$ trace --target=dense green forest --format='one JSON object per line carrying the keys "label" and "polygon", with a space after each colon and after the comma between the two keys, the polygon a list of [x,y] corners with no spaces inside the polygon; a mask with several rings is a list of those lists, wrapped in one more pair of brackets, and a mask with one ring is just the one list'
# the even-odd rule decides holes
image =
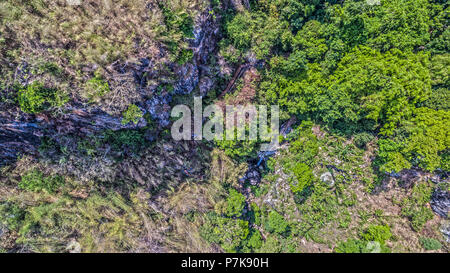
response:
{"label": "dense green forest", "polygon": [[[67,0],[2,0],[0,6],[0,252],[301,252],[359,253],[364,252],[449,252],[450,246],[450,83],[449,79],[450,53],[449,6],[445,0],[82,0],[80,5],[72,5]],[[261,140],[173,141],[170,132],[170,109],[177,104],[193,105],[193,96],[202,96],[204,104],[229,105],[278,105],[280,109],[281,147],[269,155],[259,153]]]}

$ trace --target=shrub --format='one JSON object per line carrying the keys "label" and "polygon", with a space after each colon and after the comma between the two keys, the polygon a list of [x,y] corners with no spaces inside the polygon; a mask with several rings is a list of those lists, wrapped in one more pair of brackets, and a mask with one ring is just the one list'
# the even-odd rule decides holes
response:
{"label": "shrub", "polygon": [[295,157],[295,161],[304,163],[310,166],[314,165],[316,161],[316,157],[319,151],[319,146],[317,138],[312,132],[312,123],[304,121],[299,127],[297,133],[299,134],[298,139],[291,143],[289,150]]}
{"label": "shrub", "polygon": [[251,217],[250,223],[251,222],[257,225],[261,225],[261,210],[256,203],[252,202],[250,205],[251,209],[250,217]]}
{"label": "shrub", "polygon": [[348,239],[347,241],[339,242],[337,246],[334,250],[337,253],[363,253],[364,249],[366,248],[367,242],[355,239]]}
{"label": "shrub", "polygon": [[446,110],[446,111],[450,110],[450,89],[448,88],[438,88],[433,90],[429,99],[422,104],[422,106],[432,109],[437,110]]}
{"label": "shrub", "polygon": [[128,108],[123,114],[122,124],[125,125],[131,123],[131,122],[135,124],[136,125],[143,116],[143,113],[138,106],[132,104],[128,106]]}
{"label": "shrub", "polygon": [[264,13],[256,12],[251,13],[247,12],[239,13],[226,25],[225,29],[229,37],[229,41],[238,49],[243,51],[249,49],[254,53],[258,59],[262,59],[266,57],[270,54],[272,47],[276,45],[282,33],[282,24],[274,18],[266,16]]}
{"label": "shrub", "polygon": [[258,252],[263,253],[278,253],[282,252],[282,246],[280,240],[274,236],[268,236],[266,240],[263,242],[262,246],[258,251]]}
{"label": "shrub", "polygon": [[291,179],[290,186],[293,193],[300,193],[306,188],[311,185],[313,180],[314,176],[310,167],[303,163],[297,163],[294,167],[292,171],[293,171],[295,178],[296,179]]}
{"label": "shrub", "polygon": [[168,27],[170,31],[180,32],[187,38],[193,38],[194,22],[192,18],[186,11],[182,10],[173,10],[166,6],[160,5],[163,12],[166,26]]}
{"label": "shrub", "polygon": [[249,158],[255,157],[257,153],[257,146],[258,142],[253,140],[215,140],[216,145],[223,150],[224,150],[225,154],[239,161],[244,161]]}
{"label": "shrub", "polygon": [[431,209],[427,207],[421,207],[416,209],[410,216],[411,224],[412,228],[416,231],[421,231],[423,227],[427,222],[433,218],[433,213]]}
{"label": "shrub", "polygon": [[368,143],[373,140],[374,136],[368,133],[364,132],[355,135],[354,140],[355,146],[359,147],[360,148],[365,148],[367,144]]}
{"label": "shrub", "polygon": [[118,131],[106,130],[104,134],[103,142],[106,144],[111,145],[114,151],[120,153],[121,155],[130,154],[135,154],[139,152],[145,145],[145,137],[144,133],[138,130],[122,130]]}
{"label": "shrub", "polygon": [[29,172],[24,175],[19,183],[19,188],[35,192],[42,191],[44,190],[49,193],[52,193],[59,189],[65,182],[63,177],[59,176],[51,176],[45,177],[39,170],[34,170]]}
{"label": "shrub", "polygon": [[390,239],[392,235],[390,231],[390,227],[386,225],[371,225],[361,236],[362,238],[367,241],[374,241],[378,242],[383,245],[384,245],[386,240]]}
{"label": "shrub", "polygon": [[182,65],[193,59],[194,54],[193,51],[188,49],[184,49],[179,52],[177,60],[178,64]]}
{"label": "shrub", "polygon": [[25,217],[26,212],[17,205],[15,204],[7,203],[3,203],[5,204],[0,205],[0,224],[6,225],[8,229],[13,230],[18,230],[20,227]]}
{"label": "shrub", "polygon": [[240,219],[234,219],[221,217],[214,213],[210,213],[206,215],[206,220],[204,225],[200,229],[200,234],[204,239],[210,243],[214,243],[218,244],[227,252],[237,252],[240,247],[247,237],[249,233],[248,222]]}
{"label": "shrub", "polygon": [[419,240],[423,248],[427,250],[437,250],[441,249],[442,246],[440,242],[437,240],[433,238],[421,237],[423,238],[419,238]]}
{"label": "shrub", "polygon": [[333,250],[337,253],[379,253],[377,252],[384,253],[389,253],[391,249],[387,248],[384,244],[377,245],[367,241],[355,239],[348,239],[347,241],[339,242],[335,249]]}
{"label": "shrub", "polygon": [[248,241],[247,245],[252,249],[257,249],[261,248],[262,244],[263,244],[263,240],[261,235],[259,231],[258,230],[254,230],[251,235]]}
{"label": "shrub", "polygon": [[234,189],[230,189],[229,196],[227,200],[226,213],[227,216],[233,217],[233,216],[237,217],[241,216],[245,205],[245,196]]}
{"label": "shrub", "polygon": [[311,192],[309,192],[307,198],[309,198],[297,207],[300,215],[300,220],[296,226],[297,232],[304,237],[310,238],[322,230],[323,227],[328,223],[337,219],[339,212],[339,204],[335,193],[329,190],[329,187],[323,183],[315,183],[311,188]]}
{"label": "shrub", "polygon": [[33,83],[23,88],[19,89],[17,98],[20,107],[23,112],[33,114],[41,112],[47,110],[52,107],[60,107],[68,100],[64,95],[59,93],[58,90],[51,88],[47,88],[41,83],[37,82],[33,82]]}
{"label": "shrub", "polygon": [[402,200],[402,208],[401,212],[403,216],[410,218],[412,228],[416,231],[420,231],[426,223],[433,218],[433,211],[425,205],[430,201],[432,192],[432,187],[427,183],[422,183],[414,186],[411,196]]}
{"label": "shrub", "polygon": [[282,215],[275,211],[271,211],[269,214],[267,224],[267,230],[270,232],[274,232],[279,234],[283,234],[287,230],[288,224]]}
{"label": "shrub", "polygon": [[381,139],[378,141],[379,147],[379,152],[377,160],[381,171],[385,171],[389,172],[393,171],[398,172],[404,169],[407,169],[414,165],[431,172],[435,171],[445,160],[441,154],[446,151],[450,142],[450,135],[447,133],[450,122],[450,112],[442,110],[438,111],[423,107],[414,110],[414,117],[408,120],[404,120],[401,125],[401,129],[396,130],[401,131],[406,138],[401,135],[394,140],[388,139]]}
{"label": "shrub", "polygon": [[183,64],[187,62],[192,59],[193,55],[192,50],[189,50],[187,43],[183,40],[186,38],[194,38],[194,21],[191,15],[186,10],[168,6],[171,4],[160,4],[160,7],[164,16],[164,22],[167,28],[168,33],[172,34],[171,39],[165,39],[165,43],[168,49],[171,54],[171,59],[178,62],[179,64]]}

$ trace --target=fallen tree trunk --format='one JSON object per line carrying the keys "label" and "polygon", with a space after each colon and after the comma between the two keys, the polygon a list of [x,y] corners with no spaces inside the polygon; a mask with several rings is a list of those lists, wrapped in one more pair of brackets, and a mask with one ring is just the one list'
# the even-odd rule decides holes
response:
{"label": "fallen tree trunk", "polygon": [[220,94],[218,98],[220,99],[223,97],[232,90],[236,82],[244,73],[251,65],[249,64],[243,64],[239,66],[234,75],[234,76],[227,86],[227,88]]}

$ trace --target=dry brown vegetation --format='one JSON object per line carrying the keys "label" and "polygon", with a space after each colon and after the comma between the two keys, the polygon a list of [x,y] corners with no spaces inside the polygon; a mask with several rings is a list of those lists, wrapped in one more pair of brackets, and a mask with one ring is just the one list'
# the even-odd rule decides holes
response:
{"label": "dry brown vegetation", "polygon": [[[138,90],[135,74],[141,59],[148,59],[151,66],[147,69],[154,74],[158,70],[164,70],[163,65],[174,61],[180,51],[189,48],[189,43],[183,33],[168,21],[168,12],[174,16],[189,16],[194,21],[197,15],[205,9],[207,1],[191,1],[179,0],[163,1],[133,0],[129,1],[115,0],[98,1],[94,0],[83,0],[81,5],[68,5],[66,0],[47,0],[17,1],[8,1],[0,2],[0,33],[2,37],[0,44],[0,70],[3,76],[3,84],[10,87],[17,81],[40,81],[50,86],[55,86],[62,92],[69,94],[75,99],[103,104],[103,108],[113,114],[121,113],[129,104],[140,100],[142,94],[149,95],[148,91]],[[97,94],[97,90],[89,91],[89,80],[95,78],[108,84],[110,91]],[[167,45],[175,45],[174,49]]]}

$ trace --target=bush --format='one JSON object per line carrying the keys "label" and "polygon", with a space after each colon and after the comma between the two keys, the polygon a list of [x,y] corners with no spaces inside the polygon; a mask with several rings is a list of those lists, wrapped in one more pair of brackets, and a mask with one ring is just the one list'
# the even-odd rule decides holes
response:
{"label": "bush", "polygon": [[143,113],[138,106],[132,104],[128,106],[128,108],[123,114],[122,124],[125,125],[131,123],[131,122],[135,124],[136,125],[143,116]]}
{"label": "bush", "polygon": [[401,212],[403,216],[410,218],[412,228],[416,231],[421,231],[423,227],[427,222],[433,218],[433,211],[425,205],[430,201],[432,192],[432,187],[427,183],[420,183],[422,184],[415,185],[413,189],[410,197],[406,198],[402,201],[402,208]]}
{"label": "bush", "polygon": [[169,30],[169,31],[180,32],[187,38],[193,38],[194,24],[193,18],[184,10],[171,10],[169,7],[161,5],[162,10],[165,18],[164,19],[165,23]]}
{"label": "bush", "polygon": [[234,219],[221,217],[212,213],[206,215],[207,218],[204,225],[200,227],[200,234],[204,239],[210,243],[214,243],[218,244],[227,252],[237,252],[247,237],[249,233],[248,222],[240,219]]}
{"label": "bush", "polygon": [[368,143],[373,140],[374,136],[368,133],[364,132],[355,135],[354,140],[355,146],[359,147],[360,148],[366,148],[367,143]]}
{"label": "bush", "polygon": [[437,240],[433,238],[421,237],[423,238],[419,238],[419,240],[423,248],[427,250],[437,250],[441,249],[442,246],[440,242]]}
{"label": "bush", "polygon": [[216,145],[225,152],[226,155],[229,156],[238,161],[244,161],[257,155],[257,148],[258,142],[253,140],[215,140]]}
{"label": "bush", "polygon": [[245,205],[245,196],[234,189],[230,189],[229,196],[227,200],[226,213],[227,216],[232,217],[234,216],[237,217],[241,216]]}
{"label": "bush", "polygon": [[42,83],[34,82],[25,88],[19,89],[17,98],[20,108],[23,112],[33,114],[41,112],[47,110],[52,107],[60,107],[68,100],[64,95],[59,93],[58,90],[51,88],[46,88]]}
{"label": "bush", "polygon": [[437,88],[432,91],[430,98],[423,103],[422,106],[432,109],[437,110],[444,110],[449,111],[450,109],[450,89],[448,88]]}
{"label": "bush", "polygon": [[390,227],[386,225],[382,226],[383,225],[372,225],[360,236],[366,241],[374,241],[378,242],[383,245],[384,245],[386,240],[391,239],[392,235],[390,231]]}
{"label": "bush", "polygon": [[337,246],[334,250],[337,253],[363,253],[367,245],[367,242],[355,239],[348,239],[347,241],[339,242]]}
{"label": "bush", "polygon": [[182,65],[188,62],[193,59],[194,54],[192,50],[186,49],[184,49],[179,52],[177,60],[178,64]]}
{"label": "bush", "polygon": [[293,193],[300,193],[305,189],[311,185],[314,178],[314,176],[310,167],[303,163],[298,163],[294,166],[293,170],[293,174],[294,172],[295,179],[291,179],[290,186]]}
{"label": "bush", "polygon": [[434,215],[431,209],[427,207],[421,207],[416,210],[410,215],[411,224],[412,228],[416,231],[421,231],[424,226],[428,221],[432,219]]}
{"label": "bush", "polygon": [[362,240],[354,239],[347,239],[349,240],[343,242],[339,242],[335,249],[333,250],[337,253],[390,253],[390,249],[385,246],[386,245],[380,244],[381,245],[371,244],[370,242]]}
{"label": "bush", "polygon": [[257,251],[260,253],[281,253],[282,251],[282,247],[281,242],[278,237],[272,236],[268,236],[264,242],[263,241],[262,247]]}
{"label": "bush", "polygon": [[252,234],[248,240],[248,244],[247,242],[248,247],[254,250],[257,249],[261,248],[262,244],[263,244],[263,240],[261,235],[259,231],[258,230],[254,230],[252,233]]}
{"label": "bush", "polygon": [[335,193],[329,189],[329,187],[323,183],[316,183],[311,187],[311,191],[306,194],[308,199],[298,206],[298,212],[300,215],[300,221],[296,225],[296,229],[300,236],[310,238],[321,231],[324,226],[331,222],[336,220],[338,216],[340,207]]}
{"label": "bush", "polygon": [[274,232],[280,234],[281,234],[285,233],[288,227],[288,224],[282,215],[275,211],[271,211],[269,214],[267,224],[267,230],[270,232]]}
{"label": "bush", "polygon": [[273,47],[277,45],[283,33],[283,29],[281,29],[287,25],[280,23],[277,19],[260,12],[243,12],[237,14],[231,21],[226,24],[225,30],[228,35],[229,41],[234,47],[243,53],[250,49],[256,56],[256,58],[261,59],[266,58],[271,52]]}
{"label": "bush", "polygon": [[299,136],[295,141],[290,144],[289,150],[295,157],[295,162],[301,162],[306,164],[309,166],[313,166],[316,162],[316,157],[319,152],[319,146],[317,138],[312,132],[312,123],[304,121],[299,127],[297,132]]}
{"label": "bush", "polygon": [[401,129],[395,131],[404,133],[398,136],[393,140],[389,139],[381,139],[378,141],[379,147],[379,153],[377,159],[377,165],[381,165],[379,170],[389,172],[393,171],[398,172],[404,169],[407,169],[414,165],[428,171],[433,172],[446,160],[441,156],[447,150],[450,140],[447,130],[450,123],[450,112],[442,110],[437,111],[425,107],[414,109],[415,116],[408,120],[403,120]]}
{"label": "bush", "polygon": [[114,152],[120,153],[120,155],[128,155],[137,154],[145,145],[145,136],[143,132],[138,130],[122,130],[118,131],[106,130],[104,134],[103,142],[112,146]]}
{"label": "bush", "polygon": [[171,59],[178,62],[179,64],[183,64],[187,62],[192,59],[193,55],[193,51],[188,49],[188,45],[183,40],[186,38],[190,39],[194,37],[194,21],[191,15],[186,10],[173,7],[170,7],[169,4],[160,4],[160,7],[164,16],[164,22],[167,28],[167,32],[173,35],[170,39],[166,39],[165,42],[169,52],[171,53]]}
{"label": "bush", "polygon": [[30,191],[36,192],[43,191],[43,190],[49,193],[52,193],[59,189],[65,182],[63,177],[59,176],[51,176],[45,177],[40,171],[34,170],[29,172],[24,175],[19,183],[19,188]]}
{"label": "bush", "polygon": [[22,224],[23,221],[25,217],[26,212],[18,206],[19,205],[9,203],[5,203],[5,204],[0,205],[0,224],[6,225],[7,228],[11,230],[18,230]]}

